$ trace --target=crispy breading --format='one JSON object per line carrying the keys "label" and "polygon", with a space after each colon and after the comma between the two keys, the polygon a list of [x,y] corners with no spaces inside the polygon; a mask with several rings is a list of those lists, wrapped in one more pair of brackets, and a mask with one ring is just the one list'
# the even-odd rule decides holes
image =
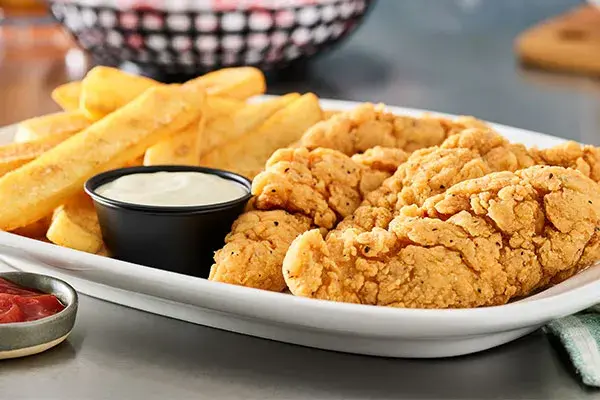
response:
{"label": "crispy breading", "polygon": [[[338,151],[323,148],[310,151],[304,148],[277,150],[268,161],[265,170],[254,179],[252,191],[255,196],[251,205],[252,210],[239,217],[226,241],[226,246],[217,251],[209,279],[217,281],[281,292],[286,287],[280,270],[287,247],[296,236],[314,226],[329,230],[343,217],[352,213],[364,197],[367,192],[379,186],[382,181],[391,174],[392,169],[407,157],[400,149],[375,149],[368,158],[371,167],[360,164]],[[384,157],[380,161],[376,160],[377,155]]]}
{"label": "crispy breading", "polygon": [[338,150],[348,155],[364,152],[368,149],[377,146],[399,148],[411,151],[441,144],[449,135],[455,134],[469,127],[486,127],[485,123],[470,117],[459,117],[454,121],[437,117],[425,116],[421,117],[399,116],[385,110],[384,104],[375,105],[366,102],[349,111],[338,113],[310,128],[298,143],[298,147],[306,147],[310,149],[324,147]]}
{"label": "crispy breading", "polygon": [[513,171],[539,164],[545,164],[573,168],[579,170],[596,181],[600,178],[600,151],[592,146],[581,146],[573,142],[568,142],[549,149],[528,149],[523,145],[510,143],[500,135],[490,130],[471,128],[450,137],[440,146],[419,150],[413,153],[406,162],[399,167],[393,176],[384,181],[380,188],[370,193],[354,214],[340,223],[336,229],[341,230],[351,228],[369,230],[375,227],[386,228],[391,220],[402,206],[415,204],[420,205],[431,196],[444,192],[448,187],[465,180],[480,177],[492,172]]}
{"label": "crispy breading", "polygon": [[400,149],[394,148],[389,148],[378,146],[376,146],[367,150],[363,153],[356,154],[351,157],[353,161],[375,170],[384,171],[388,172],[392,174],[397,170],[398,166],[407,160],[408,154]]}
{"label": "crispy breading", "polygon": [[252,191],[256,198],[254,206],[258,209],[284,209],[290,212],[301,213],[310,217],[315,225],[328,229],[333,228],[339,219],[351,214],[358,206],[367,193],[380,185],[390,173],[369,168],[354,161],[349,157],[335,150],[321,148],[311,151],[304,148],[296,149],[281,149],[275,152],[266,164],[266,170],[255,178],[252,185]]}
{"label": "crispy breading", "polygon": [[544,165],[555,165],[577,169],[597,182],[600,181],[600,148],[589,145],[583,145],[570,141],[563,144],[547,149],[531,149],[530,152],[537,164]]}
{"label": "crispy breading", "polygon": [[215,253],[215,263],[211,269],[209,280],[269,290],[282,291],[285,285],[281,271],[282,261],[289,246],[293,239],[310,228],[311,224],[310,218],[299,214],[291,214],[284,210],[273,210],[271,211],[252,211],[242,214],[234,223],[231,231],[225,239],[225,246]]}
{"label": "crispy breading", "polygon": [[524,296],[570,276],[600,259],[600,250],[598,228],[600,224],[600,186],[579,171],[557,167],[534,166],[517,172],[500,172],[456,184],[444,193],[430,198],[420,208],[414,205],[402,208],[387,230],[379,228],[366,232],[350,229],[330,234],[325,241],[318,230],[306,232],[295,239],[285,257],[283,271],[286,283],[294,295],[346,302],[410,308],[456,308],[501,305],[518,296]]}

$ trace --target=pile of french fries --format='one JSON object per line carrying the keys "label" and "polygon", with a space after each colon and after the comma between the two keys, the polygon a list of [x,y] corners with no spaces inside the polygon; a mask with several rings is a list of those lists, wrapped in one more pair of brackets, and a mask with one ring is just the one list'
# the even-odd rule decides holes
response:
{"label": "pile of french fries", "polygon": [[101,172],[125,166],[146,165],[198,165],[228,170],[252,178],[263,169],[265,162],[274,151],[297,141],[305,130],[325,117],[315,94],[292,93],[260,102],[249,100],[254,96],[262,94],[266,91],[265,78],[259,70],[249,67],[222,69],[178,85],[166,85],[145,77],[132,75],[116,69],[100,66],[93,69],[80,81],[70,82],[55,89],[51,95],[64,111],[20,122],[12,144],[0,146],[0,230],[8,231],[90,253],[106,254],[92,200],[83,192],[84,181]]}

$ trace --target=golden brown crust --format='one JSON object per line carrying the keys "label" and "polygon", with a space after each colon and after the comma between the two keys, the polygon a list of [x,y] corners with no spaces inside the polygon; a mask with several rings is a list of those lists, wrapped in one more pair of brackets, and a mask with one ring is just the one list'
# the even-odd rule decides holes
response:
{"label": "golden brown crust", "polygon": [[296,295],[339,301],[400,307],[439,308],[475,307],[503,304],[517,296],[524,296],[549,284],[566,278],[600,258],[597,227],[600,223],[600,186],[578,171],[557,167],[534,166],[518,172],[501,172],[456,184],[444,193],[428,199],[422,207],[410,206],[404,207],[386,230],[379,227],[365,233],[352,229],[331,232],[325,241],[317,230],[304,233],[294,240],[284,260],[283,273],[291,292]]}
{"label": "golden brown crust", "polygon": [[536,165],[550,165],[576,169],[596,181],[600,180],[600,149],[593,146],[582,146],[574,142],[569,142],[547,149],[528,149],[523,145],[510,143],[503,137],[491,130],[471,128],[449,137],[438,147],[432,147],[414,152],[405,163],[400,165],[394,175],[384,181],[380,188],[371,192],[353,215],[347,218],[338,225],[338,230],[351,228],[369,230],[375,227],[386,228],[393,217],[402,206],[414,204],[421,205],[430,197],[443,192],[452,185],[470,179],[481,177],[491,172],[514,171]]}
{"label": "golden brown crust", "polygon": [[327,230],[335,226],[340,219],[352,213],[364,198],[365,194],[379,186],[407,156],[403,151],[396,149],[375,149],[356,161],[337,151],[323,148],[309,151],[303,147],[277,150],[268,161],[265,170],[254,179],[252,191],[255,196],[249,207],[252,211],[247,212],[237,219],[224,247],[215,253],[215,261],[209,279],[217,281],[282,292],[285,288],[281,267],[284,255],[292,240],[298,235],[314,226]]}
{"label": "golden brown crust", "polygon": [[449,136],[471,127],[487,127],[485,123],[472,117],[460,117],[455,120],[426,116],[421,117],[399,116],[385,110],[385,106],[381,104],[376,105],[365,103],[349,111],[337,114],[326,120],[316,124],[306,132],[300,140],[299,145],[311,149],[322,147],[337,150],[347,155],[361,153],[376,146],[398,148],[411,152],[418,149],[439,145]]}
{"label": "golden brown crust", "polygon": [[310,217],[314,225],[328,229],[333,228],[339,220],[351,214],[358,206],[367,192],[380,186],[384,179],[391,175],[384,170],[390,170],[388,162],[399,164],[402,160],[394,151],[390,150],[394,157],[387,159],[388,151],[381,151],[381,161],[376,161],[375,154],[367,160],[373,166],[383,165],[383,171],[367,167],[335,150],[321,148],[311,151],[304,148],[284,149],[276,151],[267,163],[266,170],[258,175],[253,181],[252,192],[256,196],[255,207],[262,210],[283,209],[293,213],[299,213]]}
{"label": "golden brown crust", "polygon": [[231,231],[226,238],[224,247],[215,253],[215,263],[211,269],[209,280],[279,291],[286,287],[281,272],[281,262],[291,241],[301,233],[310,228],[310,218],[299,215],[294,215],[282,210],[272,211],[252,211],[242,214],[234,223]]}

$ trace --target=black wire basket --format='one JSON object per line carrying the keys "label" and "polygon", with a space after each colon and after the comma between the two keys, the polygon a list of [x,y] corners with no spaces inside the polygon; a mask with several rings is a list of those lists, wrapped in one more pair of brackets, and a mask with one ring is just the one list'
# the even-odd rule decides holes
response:
{"label": "black wire basket", "polygon": [[295,62],[307,59],[340,42],[359,26],[374,0],[51,0],[51,12],[74,36],[81,47],[89,52],[98,63],[117,66],[127,63],[133,63],[143,70],[158,71],[167,75],[195,75],[219,68],[246,65],[255,66],[267,71],[286,67]]}

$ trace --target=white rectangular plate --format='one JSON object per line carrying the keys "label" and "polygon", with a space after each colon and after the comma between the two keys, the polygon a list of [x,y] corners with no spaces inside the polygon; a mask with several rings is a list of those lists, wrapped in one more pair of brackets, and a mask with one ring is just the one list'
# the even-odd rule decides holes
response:
{"label": "white rectangular plate", "polygon": [[[454,356],[483,350],[511,341],[532,331],[554,319],[574,313],[600,302],[600,269],[597,265],[554,287],[527,299],[501,306],[475,309],[441,310],[403,309],[339,303],[308,299],[209,281],[64,248],[0,231],[0,253],[6,268],[46,274],[61,278],[72,284],[81,293],[134,308],[207,326],[270,339],[324,349],[363,354],[394,357],[437,357]],[[548,147],[561,143],[563,139],[529,131],[494,124],[495,128],[510,140],[531,146]],[[350,109],[358,104],[352,102],[321,100],[325,109]],[[394,107],[389,107],[394,113],[419,116],[426,111]],[[10,142],[14,130],[9,127],[0,132],[0,142]]]}

